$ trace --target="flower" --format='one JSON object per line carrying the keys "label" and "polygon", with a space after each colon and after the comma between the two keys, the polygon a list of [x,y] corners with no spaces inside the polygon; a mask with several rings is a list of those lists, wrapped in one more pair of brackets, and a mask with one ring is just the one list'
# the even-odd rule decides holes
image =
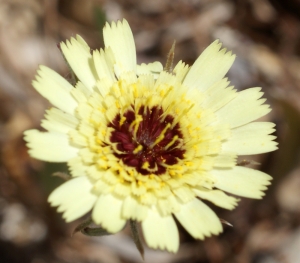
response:
{"label": "flower", "polygon": [[67,162],[73,179],[66,182],[53,191],[48,199],[52,206],[58,206],[58,210],[69,223],[92,210],[92,220],[113,234],[120,231],[129,219],[141,222],[143,233],[147,244],[151,247],[176,252],[179,246],[179,236],[174,216],[192,236],[199,239],[218,234],[222,231],[222,226],[217,216],[202,200],[207,200],[220,207],[231,210],[237,205],[238,199],[225,193],[251,198],[262,198],[271,178],[268,174],[237,165],[236,159],[238,155],[250,155],[268,152],[276,149],[275,137],[270,135],[274,130],[274,124],[269,122],[252,122],[270,112],[269,106],[264,104],[260,88],[251,88],[237,93],[224,77],[233,63],[235,56],[223,49],[218,41],[213,42],[199,57],[191,67],[180,61],[172,72],[165,71],[159,62],[137,65],[135,45],[132,33],[127,21],[123,20],[116,23],[106,24],[103,30],[105,49],[91,51],[86,42],[79,36],[61,44],[61,49],[65,58],[79,80],[75,87],[51,69],[41,65],[33,85],[38,92],[52,103],[54,107],[48,110],[41,126],[48,131],[29,130],[24,133],[31,157],[50,162]]}

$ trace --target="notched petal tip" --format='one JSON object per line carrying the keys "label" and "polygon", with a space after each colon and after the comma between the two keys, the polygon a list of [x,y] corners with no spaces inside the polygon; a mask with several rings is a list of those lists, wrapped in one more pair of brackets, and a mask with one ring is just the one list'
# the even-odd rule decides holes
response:
{"label": "notched petal tip", "polygon": [[184,79],[183,83],[190,88],[196,88],[204,91],[214,84],[222,79],[226,74],[232,65],[234,61],[235,57],[230,51],[226,53],[227,50],[225,48],[221,49],[223,44],[217,40],[216,40],[204,50],[195,62],[187,74],[186,78]]}
{"label": "notched petal tip", "polygon": [[147,244],[150,248],[157,249],[166,250],[173,253],[177,253],[179,246],[179,235],[177,227],[175,221],[171,215],[165,217],[160,215],[159,211],[154,207],[151,208],[153,209],[149,209],[147,218],[142,222],[142,228],[144,237]]}
{"label": "notched petal tip", "polygon": [[203,240],[206,237],[210,237],[212,234],[217,235],[223,231],[222,225],[219,219],[213,211],[206,205],[201,201],[195,198],[194,200],[181,206],[181,210],[177,213],[174,213],[176,217],[183,226],[188,232],[192,237]]}
{"label": "notched petal tip", "polygon": [[118,23],[112,22],[110,26],[107,22],[103,30],[103,35],[105,47],[110,47],[114,55],[116,62],[115,67],[115,72],[118,77],[124,72],[132,71],[136,72],[136,53],[134,40],[132,32],[127,20],[121,21],[116,22]]}
{"label": "notched petal tip", "polygon": [[96,81],[96,74],[94,65],[91,61],[92,56],[90,52],[90,49],[86,42],[79,36],[75,38],[73,37],[65,42],[61,42],[61,49],[64,56],[72,70],[80,81],[88,88],[92,91]]}
{"label": "notched petal tip", "polygon": [[90,48],[87,43],[81,36],[77,34],[76,37],[77,42],[81,44],[87,51],[90,51]]}

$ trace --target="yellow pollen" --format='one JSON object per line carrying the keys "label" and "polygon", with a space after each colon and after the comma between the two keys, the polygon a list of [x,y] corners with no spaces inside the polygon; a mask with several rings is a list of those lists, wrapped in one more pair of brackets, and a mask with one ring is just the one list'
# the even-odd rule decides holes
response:
{"label": "yellow pollen", "polygon": [[120,126],[122,126],[126,120],[126,117],[124,116],[123,115],[120,121]]}
{"label": "yellow pollen", "polygon": [[179,137],[177,136],[179,135],[175,135],[170,143],[168,144],[164,147],[165,149],[166,150],[176,142]]}
{"label": "yellow pollen", "polygon": [[120,183],[124,183],[125,182],[123,178],[120,178],[119,181]]}
{"label": "yellow pollen", "polygon": [[143,185],[143,182],[142,181],[138,181],[138,185],[141,186]]}
{"label": "yellow pollen", "polygon": [[164,181],[163,183],[162,181],[160,184],[161,187],[164,187],[165,185]]}
{"label": "yellow pollen", "polygon": [[107,110],[103,107],[98,107],[98,109],[100,112],[105,113],[106,111]]}
{"label": "yellow pollen", "polygon": [[120,105],[119,101],[115,101],[116,106],[119,110],[121,108]]}
{"label": "yellow pollen", "polygon": [[103,142],[99,139],[96,139],[96,141],[99,145],[100,144]]}
{"label": "yellow pollen", "polygon": [[154,179],[155,175],[151,174],[149,176],[150,179]]}
{"label": "yellow pollen", "polygon": [[109,168],[108,167],[106,163],[104,164],[100,163],[102,164],[99,164],[101,168],[105,169]]}
{"label": "yellow pollen", "polygon": [[150,165],[148,161],[146,161],[142,166],[143,169],[145,169],[149,168]]}
{"label": "yellow pollen", "polygon": [[[173,165],[172,167],[174,170],[175,168],[177,173],[181,170],[183,170],[183,167],[179,164],[177,165]],[[174,171],[173,169],[172,171]]]}
{"label": "yellow pollen", "polygon": [[138,85],[134,84],[132,86],[133,90],[133,94],[136,99],[138,97],[137,86]]}
{"label": "yellow pollen", "polygon": [[169,173],[172,177],[173,176],[175,175],[175,172],[172,170],[170,170]]}
{"label": "yellow pollen", "polygon": [[169,122],[164,129],[155,141],[151,146],[152,149],[153,147],[164,139],[164,136],[167,130],[170,128],[171,124]]}
{"label": "yellow pollen", "polygon": [[142,150],[143,148],[143,146],[141,145],[137,145],[139,146],[135,148],[133,152],[135,154],[136,154]]}

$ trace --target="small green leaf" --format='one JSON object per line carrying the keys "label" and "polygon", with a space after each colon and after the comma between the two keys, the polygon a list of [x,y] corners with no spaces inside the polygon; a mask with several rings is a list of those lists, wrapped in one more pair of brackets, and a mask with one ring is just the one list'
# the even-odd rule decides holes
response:
{"label": "small green leaf", "polygon": [[164,68],[164,72],[165,71],[169,73],[172,73],[173,69],[173,63],[175,52],[175,46],[176,42],[175,39],[170,50],[167,56],[167,59],[166,64]]}
{"label": "small green leaf", "polygon": [[94,228],[95,227],[90,228],[92,227],[87,227],[83,229],[82,228],[81,233],[85,234],[83,235],[92,236],[101,236],[110,235],[113,234],[104,229],[100,227]]}
{"label": "small green leaf", "polygon": [[130,226],[133,239],[136,246],[138,250],[139,251],[142,258],[144,261],[144,248],[140,238],[139,232],[138,225],[136,221],[130,220]]}
{"label": "small green leaf", "polygon": [[101,7],[97,6],[95,6],[94,9],[94,16],[95,22],[97,27],[102,31],[103,28],[107,20],[106,17],[106,15],[104,11]]}
{"label": "small green leaf", "polygon": [[100,227],[89,227],[93,222],[90,216],[88,219],[87,219],[76,227],[74,230],[72,235],[76,234],[74,233],[80,232],[85,235],[90,236],[98,236],[111,235],[111,233],[107,232],[108,231]]}
{"label": "small green leaf", "polygon": [[60,178],[64,180],[65,181],[67,181],[72,178],[71,177],[69,174],[62,172],[56,172],[52,174],[52,175]]}

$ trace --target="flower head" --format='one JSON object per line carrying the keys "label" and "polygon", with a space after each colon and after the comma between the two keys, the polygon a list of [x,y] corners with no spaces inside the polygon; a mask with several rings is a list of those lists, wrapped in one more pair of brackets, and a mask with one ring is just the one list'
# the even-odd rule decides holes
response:
{"label": "flower head", "polygon": [[67,61],[79,80],[75,87],[51,69],[41,65],[33,85],[38,92],[52,103],[54,107],[47,111],[41,126],[48,131],[29,130],[25,132],[25,139],[28,143],[30,156],[41,160],[53,162],[67,162],[73,179],[69,180],[53,191],[48,201],[62,213],[66,221],[72,221],[92,210],[93,221],[112,233],[120,231],[129,219],[141,222],[145,240],[150,247],[177,251],[179,244],[179,234],[174,220],[174,216],[194,238],[202,239],[213,234],[219,234],[222,230],[222,226],[217,216],[201,199],[207,200],[225,209],[232,209],[237,205],[238,199],[225,193],[252,198],[261,198],[271,178],[265,173],[236,165],[237,155],[250,155],[272,151],[276,149],[275,137],[270,135],[274,130],[274,124],[267,122],[252,122],[270,112],[269,106],[264,104],[259,87],[237,92],[224,77],[234,61],[235,56],[221,48],[221,43],[215,41],[201,54],[192,67],[180,61],[172,72],[165,72],[160,62],[137,65],[135,46],[132,33],[127,21],[123,20],[103,27],[105,49],[91,51],[85,41],[79,36],[61,44],[62,51]]}

